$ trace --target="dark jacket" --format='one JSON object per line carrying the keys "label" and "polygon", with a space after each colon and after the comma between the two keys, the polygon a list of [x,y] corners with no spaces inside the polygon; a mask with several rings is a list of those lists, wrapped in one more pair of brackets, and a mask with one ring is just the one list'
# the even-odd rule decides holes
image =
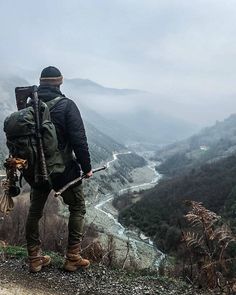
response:
{"label": "dark jacket", "polygon": [[[39,86],[38,90],[38,94],[40,99],[45,102],[49,101],[60,96],[64,98],[57,103],[50,112],[52,121],[55,125],[58,139],[58,148],[64,153],[69,153],[71,160],[72,156],[73,151],[76,158],[77,164],[81,165],[81,168],[84,173],[88,173],[91,169],[90,156],[88,146],[87,139],[83,122],[78,108],[72,100],[67,98],[63,95],[58,87],[48,86]],[[69,161],[66,164],[67,168],[64,175],[68,178],[68,173],[75,174],[70,176],[68,180],[72,180],[73,178],[78,177],[80,173],[80,169],[71,167],[76,163]]]}

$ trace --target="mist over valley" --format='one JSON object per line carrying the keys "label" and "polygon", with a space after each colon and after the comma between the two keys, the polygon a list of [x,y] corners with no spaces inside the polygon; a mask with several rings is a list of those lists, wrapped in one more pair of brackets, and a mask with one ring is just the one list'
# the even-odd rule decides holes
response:
{"label": "mist over valley", "polygon": [[[67,246],[70,210],[61,197],[55,199],[53,189],[48,198],[40,226],[43,248],[47,251],[52,251],[53,265],[36,276],[29,276],[25,263],[26,249],[25,226],[30,203],[30,187],[23,178],[19,196],[13,198],[14,209],[7,215],[0,211],[0,290],[10,290],[7,294],[13,294],[9,285],[18,287],[25,282],[26,288],[19,295],[28,294],[28,285],[35,281],[32,292],[38,284],[45,294],[54,295],[56,290],[60,295],[85,294],[119,294],[124,295],[163,294],[209,295],[208,291],[229,295],[235,294],[236,252],[236,64],[235,54],[236,48],[235,20],[236,6],[234,1],[208,0],[191,1],[183,0],[140,0],[98,1],[86,0],[40,1],[36,7],[32,1],[23,0],[14,4],[10,1],[3,3],[0,11],[1,37],[0,54],[0,181],[0,201],[10,194],[4,162],[9,155],[3,128],[5,118],[16,110],[15,87],[38,85],[41,71],[46,67],[53,66],[59,69],[59,75],[43,77],[48,82],[64,82],[60,86],[61,92],[78,105],[85,127],[92,168],[107,167],[82,181],[86,208],[84,236],[81,242],[82,256],[91,261],[91,266],[88,271],[66,274],[60,270]],[[30,142],[38,143],[35,131]],[[19,173],[15,180],[22,180]]]}

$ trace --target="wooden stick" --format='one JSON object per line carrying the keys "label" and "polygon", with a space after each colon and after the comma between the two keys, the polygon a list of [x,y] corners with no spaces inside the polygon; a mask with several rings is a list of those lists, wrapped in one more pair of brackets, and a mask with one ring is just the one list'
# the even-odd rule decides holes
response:
{"label": "wooden stick", "polygon": [[[76,185],[78,183],[83,179],[86,178],[86,174],[84,174],[80,177],[75,179],[67,184],[58,191],[54,193],[56,194],[53,196],[57,197],[61,196],[62,193],[72,186]],[[104,170],[108,167],[106,166],[105,166],[92,170],[93,173],[95,173],[99,171]]]}

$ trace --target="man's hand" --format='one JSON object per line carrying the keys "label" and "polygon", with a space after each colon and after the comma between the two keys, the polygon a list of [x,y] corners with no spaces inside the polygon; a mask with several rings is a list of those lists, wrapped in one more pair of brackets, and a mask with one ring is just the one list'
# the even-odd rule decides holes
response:
{"label": "man's hand", "polygon": [[86,173],[86,178],[90,178],[93,174],[93,173],[92,169],[90,172]]}

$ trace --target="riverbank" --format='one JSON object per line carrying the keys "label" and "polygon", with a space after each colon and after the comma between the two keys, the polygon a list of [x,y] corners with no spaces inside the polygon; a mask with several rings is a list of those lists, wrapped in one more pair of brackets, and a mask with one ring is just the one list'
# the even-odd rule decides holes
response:
{"label": "riverbank", "polygon": [[[156,170],[155,167],[158,163],[148,160],[146,157],[147,163],[146,167],[137,168],[132,171],[131,176],[133,181],[132,183],[113,191],[112,193],[104,194],[99,193],[99,187],[96,188],[97,192],[96,197],[93,201],[89,200],[87,202],[87,215],[86,217],[87,223],[94,223],[98,228],[100,232],[99,240],[105,245],[107,244],[107,237],[111,234],[114,238],[117,258],[121,261],[127,260],[127,264],[134,264],[139,268],[146,268],[157,269],[160,263],[165,256],[162,252],[155,248],[151,240],[146,237],[137,230],[125,229],[118,221],[118,212],[112,203],[116,196],[121,196],[129,191],[133,192],[151,188],[152,187],[157,184],[161,176]],[[122,157],[122,153],[116,154],[113,155],[113,159],[107,163],[108,168],[112,169],[112,167],[116,161],[119,161],[119,157]],[[129,151],[123,154],[131,153]]]}

